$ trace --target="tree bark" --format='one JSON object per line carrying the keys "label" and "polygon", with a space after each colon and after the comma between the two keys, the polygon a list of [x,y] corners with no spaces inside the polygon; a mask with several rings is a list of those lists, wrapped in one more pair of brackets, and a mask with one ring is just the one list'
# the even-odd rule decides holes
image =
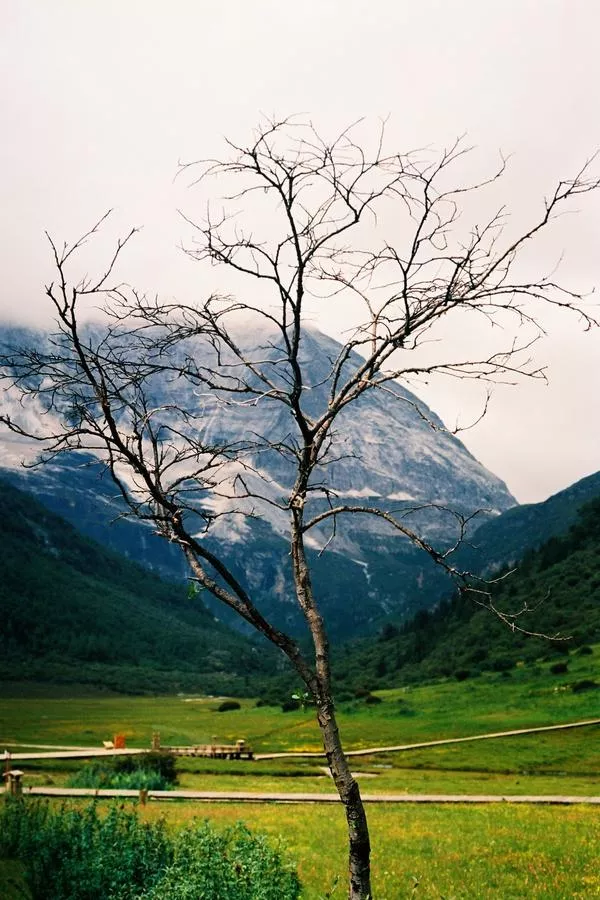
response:
{"label": "tree bark", "polygon": [[317,715],[328,763],[337,789],[345,809],[348,828],[349,844],[349,883],[348,894],[349,900],[372,900],[370,877],[370,841],[367,820],[358,784],[350,772],[347,759],[343,751],[332,702],[328,700],[317,704]]}

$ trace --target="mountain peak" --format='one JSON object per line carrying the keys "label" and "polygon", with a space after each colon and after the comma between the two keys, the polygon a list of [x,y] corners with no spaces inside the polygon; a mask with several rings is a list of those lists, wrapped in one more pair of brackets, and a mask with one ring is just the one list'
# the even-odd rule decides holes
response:
{"label": "mountain peak", "polygon": [[[456,512],[467,517],[483,509],[483,516],[494,515],[516,504],[503,482],[486,470],[418,397],[393,381],[384,392],[373,387],[342,411],[335,424],[330,447],[308,498],[313,514],[325,509],[329,498],[337,498],[340,504],[376,506],[403,517],[408,525],[443,550],[458,539]],[[288,407],[266,395],[251,403],[210,403],[210,395],[179,379],[158,378],[152,383],[153,403],[168,416],[175,407],[190,407],[196,439],[206,446],[218,442],[233,444],[250,436],[258,447],[248,450],[246,484],[265,501],[232,495],[227,501],[227,481],[221,481],[219,492],[203,501],[209,508],[237,513],[217,519],[202,539],[223,555],[245,582],[248,578],[261,603],[287,624],[298,622],[297,611],[288,604],[290,577],[287,543],[289,518],[286,507],[295,478],[292,454],[280,450],[298,438],[296,423]],[[307,534],[317,572],[316,583],[324,590],[325,603],[334,606],[332,633],[366,627],[386,610],[398,613],[437,602],[444,581],[432,561],[379,518],[365,514],[340,517],[333,535],[331,526],[321,525]],[[123,510],[111,479],[98,479],[99,464],[79,453],[63,456],[59,464],[18,473],[15,446],[7,432],[0,434],[3,464],[23,486],[90,535],[177,578],[184,574],[182,558],[173,556],[144,523],[132,522],[109,525]],[[309,377],[301,400],[308,415],[317,418],[327,407],[332,366],[342,348],[336,340],[311,327],[304,334],[300,352]],[[243,340],[284,377],[286,362],[274,337],[256,331],[246,327]],[[0,344],[45,343],[48,335],[0,328]],[[201,365],[211,362],[201,342],[191,340],[185,353],[197,353]],[[223,473],[233,486],[236,473],[235,464]],[[348,360],[349,367],[361,364],[355,352]],[[347,614],[349,600],[354,614]],[[327,547],[321,558],[315,554]]]}

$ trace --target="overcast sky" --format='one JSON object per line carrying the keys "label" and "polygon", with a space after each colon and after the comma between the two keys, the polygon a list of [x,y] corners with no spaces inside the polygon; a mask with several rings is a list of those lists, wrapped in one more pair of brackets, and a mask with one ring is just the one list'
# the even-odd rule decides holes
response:
{"label": "overcast sky", "polygon": [[[558,178],[570,176],[600,145],[600,5],[594,0],[310,0],[297,4],[275,0],[232,0],[226,3],[139,0],[5,0],[0,6],[0,65],[3,137],[0,146],[2,282],[0,317],[44,323],[43,282],[51,275],[44,229],[60,240],[75,238],[109,207],[116,207],[114,230],[142,224],[144,228],[127,258],[125,276],[143,289],[188,299],[204,295],[197,270],[176,248],[188,236],[176,208],[194,212],[194,196],[183,180],[173,181],[178,162],[219,153],[223,134],[244,141],[263,113],[281,116],[304,112],[326,136],[362,115],[373,120],[389,115],[388,144],[401,151],[424,145],[444,146],[464,131],[475,148],[474,169],[497,164],[499,150],[512,156],[501,200],[514,210],[514,222],[526,225]],[[535,382],[516,388],[497,388],[486,420],[462,436],[469,449],[507,484],[521,502],[537,501],[600,468],[599,362],[600,334],[583,332],[574,320],[550,317],[551,335],[537,346],[537,360],[548,364],[549,386]],[[579,213],[561,220],[552,236],[533,251],[542,270],[551,269],[564,249],[560,280],[579,290],[600,288],[600,195],[582,199]],[[421,396],[451,425],[475,417],[482,394],[453,385],[425,387]],[[340,322],[325,315],[317,324],[337,337]]]}

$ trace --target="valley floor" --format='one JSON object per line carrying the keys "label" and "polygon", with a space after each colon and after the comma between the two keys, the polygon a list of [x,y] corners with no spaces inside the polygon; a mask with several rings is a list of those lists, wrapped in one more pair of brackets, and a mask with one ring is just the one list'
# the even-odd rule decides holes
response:
{"label": "valley floor", "polygon": [[[592,805],[467,804],[403,803],[368,805],[373,847],[374,889],[378,900],[405,898],[584,898],[600,896],[598,809]],[[125,734],[128,747],[148,748],[152,733],[159,731],[163,745],[244,739],[258,752],[317,751],[320,740],[310,710],[290,712],[241,699],[239,711],[217,712],[222,698],[190,697],[5,697],[0,698],[0,749],[41,744],[100,747],[116,733]],[[600,724],[584,728],[516,735],[497,739],[423,747],[407,752],[355,757],[352,764],[364,794],[519,796],[579,795],[600,798]],[[598,691],[572,692],[567,681],[538,668],[516,670],[510,680],[493,674],[464,683],[448,682],[377,692],[383,702],[369,707],[358,701],[339,706],[341,732],[349,748],[416,743],[477,733],[544,726],[593,717],[598,711]],[[339,804],[329,805],[325,816],[315,803],[237,803],[180,801],[173,799],[140,807],[140,814],[149,820],[162,816],[175,826],[195,818],[224,824],[239,820],[284,842],[298,863],[306,900],[322,900],[340,879],[332,897],[344,896],[345,820]],[[266,759],[258,762],[181,758],[177,760],[178,788],[185,791],[293,794],[298,801],[302,794],[331,795],[333,786],[321,759]],[[28,786],[61,788],[82,761],[49,759],[23,763]],[[569,678],[598,680],[598,649],[593,655],[579,660]]]}

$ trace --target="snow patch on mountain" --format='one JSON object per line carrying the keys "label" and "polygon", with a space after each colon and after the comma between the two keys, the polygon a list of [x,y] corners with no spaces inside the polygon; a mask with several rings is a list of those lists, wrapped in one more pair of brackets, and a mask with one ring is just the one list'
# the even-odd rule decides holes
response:
{"label": "snow patch on mountain", "polygon": [[380,492],[368,487],[364,487],[359,489],[352,489],[340,490],[336,492],[337,496],[341,498],[353,498],[357,499],[364,498],[376,498],[381,496]]}
{"label": "snow patch on mountain", "polygon": [[403,491],[397,491],[391,493],[387,495],[387,499],[391,501],[396,501],[400,502],[404,501],[409,502],[417,500],[413,495],[407,492]]}

